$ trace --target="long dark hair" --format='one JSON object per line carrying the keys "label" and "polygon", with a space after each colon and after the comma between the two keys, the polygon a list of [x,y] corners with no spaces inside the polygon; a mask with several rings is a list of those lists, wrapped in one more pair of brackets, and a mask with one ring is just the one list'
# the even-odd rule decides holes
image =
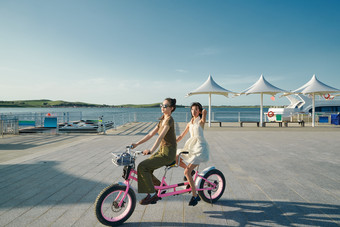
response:
{"label": "long dark hair", "polygon": [[[200,111],[199,116],[201,119],[202,117],[202,113],[203,109],[202,105],[198,102],[194,102],[194,104],[193,102],[190,108],[190,113],[193,106],[194,108],[194,106],[198,107],[199,111]],[[193,115],[191,114],[192,119],[193,117]]]}

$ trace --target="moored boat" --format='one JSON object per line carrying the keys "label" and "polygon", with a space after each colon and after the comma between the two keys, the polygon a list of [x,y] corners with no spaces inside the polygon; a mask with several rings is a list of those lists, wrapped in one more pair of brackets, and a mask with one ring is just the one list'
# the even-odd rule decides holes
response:
{"label": "moored boat", "polygon": [[[279,108],[275,107],[269,108],[267,113],[265,113],[267,117],[268,121],[292,121],[293,117],[303,114],[310,114],[312,111],[312,99],[308,96],[300,94],[298,95],[291,95],[285,96],[290,102],[289,106]],[[339,96],[333,96],[328,94],[323,96],[319,96],[315,101],[315,109],[316,113],[320,113],[335,114],[340,112],[340,101]]]}

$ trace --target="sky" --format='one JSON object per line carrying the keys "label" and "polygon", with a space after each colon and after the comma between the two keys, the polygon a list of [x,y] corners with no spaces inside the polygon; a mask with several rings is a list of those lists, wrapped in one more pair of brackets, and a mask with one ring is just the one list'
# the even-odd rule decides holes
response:
{"label": "sky", "polygon": [[[262,74],[268,82],[284,90],[294,90],[306,83],[315,74],[319,80],[340,90],[340,1],[334,0],[208,0],[91,0],[49,0],[0,0],[0,100],[8,101],[13,100],[44,99],[85,102],[110,105],[133,104],[145,104],[161,102],[168,97],[177,98],[177,104],[188,105],[197,100],[204,105],[208,105],[208,95],[185,96],[206,81],[210,74],[221,87],[234,92],[241,92],[257,81]],[[227,98],[223,96],[212,95],[212,105],[260,105],[260,95],[252,95]],[[277,95],[274,102],[269,95],[264,95],[264,105],[289,105],[288,99]]]}

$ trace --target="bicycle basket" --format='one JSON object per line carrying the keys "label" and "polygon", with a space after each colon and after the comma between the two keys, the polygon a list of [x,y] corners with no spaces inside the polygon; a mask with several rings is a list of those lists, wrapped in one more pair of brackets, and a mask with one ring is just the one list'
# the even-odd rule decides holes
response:
{"label": "bicycle basket", "polygon": [[134,163],[134,158],[128,153],[122,153],[120,154],[113,154],[114,158],[112,160],[113,163],[118,166],[122,166],[129,165]]}

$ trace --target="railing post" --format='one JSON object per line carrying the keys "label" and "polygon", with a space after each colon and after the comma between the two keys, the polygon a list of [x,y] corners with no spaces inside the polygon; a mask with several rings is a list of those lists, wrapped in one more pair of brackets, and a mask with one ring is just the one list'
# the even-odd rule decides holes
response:
{"label": "railing post", "polygon": [[43,125],[43,113],[40,113],[40,127],[44,126]]}
{"label": "railing post", "polygon": [[58,118],[57,116],[57,120],[56,131],[57,136],[59,133],[59,129]]}
{"label": "railing post", "polygon": [[0,120],[0,129],[1,135],[3,138],[3,120]]}
{"label": "railing post", "polygon": [[19,119],[15,119],[17,120],[14,120],[14,125],[15,123],[14,130],[15,130],[14,133],[16,135],[20,134],[19,133]]}

